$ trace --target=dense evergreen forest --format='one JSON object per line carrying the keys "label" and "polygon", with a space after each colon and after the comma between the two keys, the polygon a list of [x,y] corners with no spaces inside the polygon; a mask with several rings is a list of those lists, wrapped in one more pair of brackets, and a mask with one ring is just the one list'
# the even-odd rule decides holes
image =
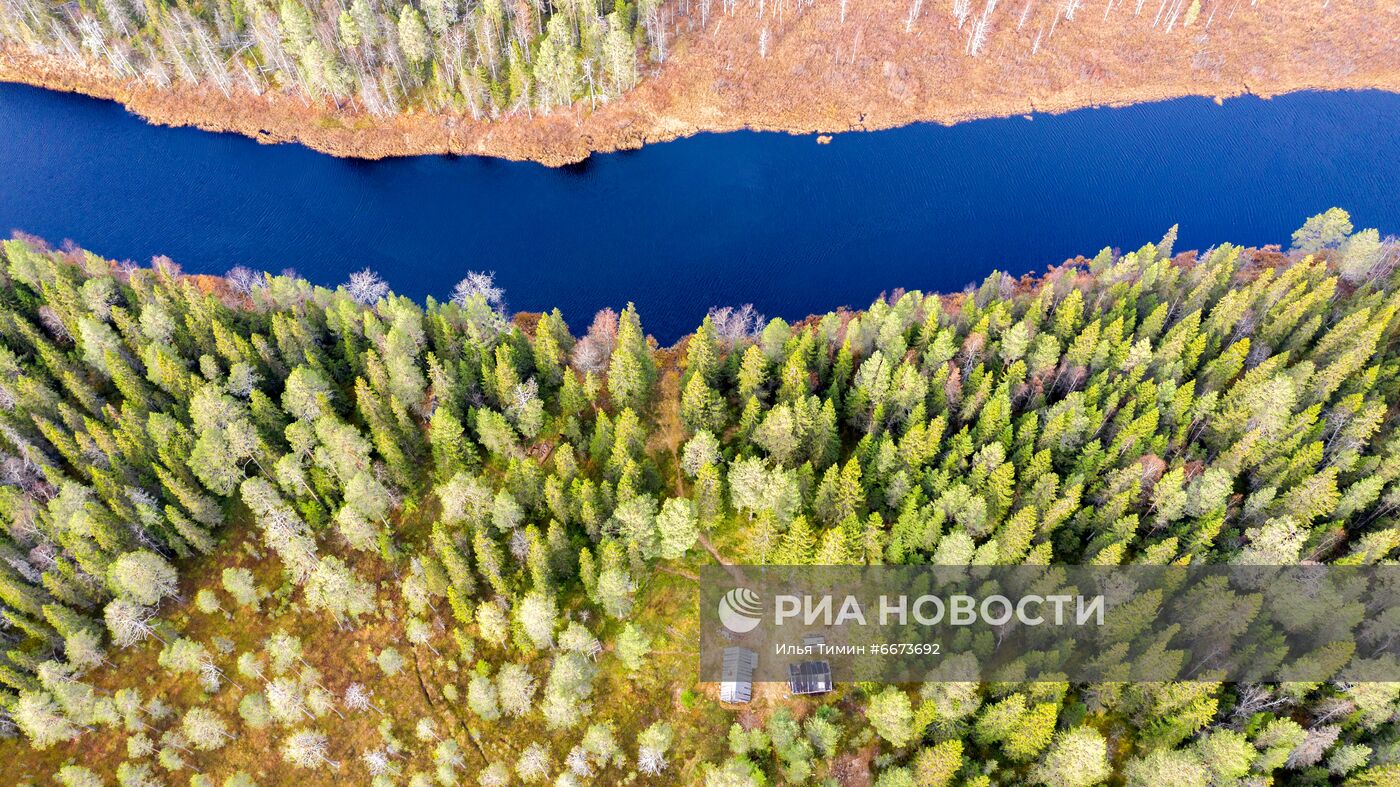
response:
{"label": "dense evergreen forest", "polygon": [[94,63],[115,76],[165,86],[178,81],[223,92],[282,90],[383,116],[413,108],[457,110],[479,119],[511,112],[549,111],[584,99],[596,105],[635,86],[644,63],[665,60],[665,25],[673,13],[657,0],[564,2],[483,0],[464,3],[459,0],[315,2],[297,0],[105,0],[73,2],[46,0],[0,0],[0,40],[77,64]]}
{"label": "dense evergreen forest", "polygon": [[635,309],[600,312],[577,339],[559,313],[509,316],[489,275],[470,274],[446,302],[412,303],[367,270],[336,290],[240,269],[223,278],[186,276],[167,259],[142,268],[20,237],[4,243],[0,286],[0,720],[0,770],[5,784],[237,785],[341,782],[422,785],[589,784],[1163,785],[1400,784],[1400,684],[1329,682],[1264,685],[1205,683],[844,685],[814,700],[763,685],[751,705],[721,705],[714,684],[696,683],[696,567],[712,563],[1094,564],[1392,562],[1400,545],[1400,314],[1400,246],[1331,209],[1295,232],[1291,248],[1173,253],[1174,234],[1127,254],[1109,250],[1021,281],[998,273],[959,295],[895,292],[860,312],[843,310],[791,324],[744,307],[717,309],[677,348],[656,348]]}

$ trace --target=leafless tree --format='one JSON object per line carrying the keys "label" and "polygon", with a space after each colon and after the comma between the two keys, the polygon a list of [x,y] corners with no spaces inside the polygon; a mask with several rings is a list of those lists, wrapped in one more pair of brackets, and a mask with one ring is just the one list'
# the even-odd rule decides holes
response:
{"label": "leafless tree", "polygon": [[1301,769],[1310,767],[1320,762],[1325,755],[1327,749],[1335,743],[1341,731],[1340,725],[1320,725],[1308,730],[1302,742],[1296,746],[1287,759],[1285,767],[1291,769]]}
{"label": "leafless tree", "polygon": [[968,53],[974,57],[978,55],[984,46],[997,0],[986,0],[983,12],[974,24],[969,36]]}
{"label": "leafless tree", "polygon": [[575,344],[571,359],[575,368],[583,372],[598,372],[606,368],[616,347],[619,315],[609,307],[597,312],[584,338]]}
{"label": "leafless tree", "polygon": [[236,266],[228,271],[224,277],[231,288],[240,293],[247,294],[265,284],[266,275],[244,266]]}
{"label": "leafless tree", "polygon": [[758,312],[752,304],[745,304],[739,307],[716,307],[709,309],[708,316],[715,328],[717,338],[731,346],[743,341],[751,340],[757,337],[766,322],[764,315]]}
{"label": "leafless tree", "polygon": [[344,286],[352,298],[363,305],[373,305],[388,294],[389,286],[377,273],[365,267],[365,269],[351,274],[349,280]]}
{"label": "leafless tree", "polygon": [[490,306],[498,311],[502,311],[504,307],[504,290],[495,284],[494,278],[495,272],[485,272],[469,271],[464,279],[458,282],[453,291],[452,302],[460,306],[465,305],[467,301],[475,297],[479,297]]}

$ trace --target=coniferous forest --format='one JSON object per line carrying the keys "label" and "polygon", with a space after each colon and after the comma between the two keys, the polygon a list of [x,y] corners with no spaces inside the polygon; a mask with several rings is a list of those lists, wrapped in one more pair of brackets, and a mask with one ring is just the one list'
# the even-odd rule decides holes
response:
{"label": "coniferous forest", "polygon": [[635,308],[600,311],[577,337],[559,312],[511,315],[490,275],[469,274],[446,302],[402,299],[370,270],[334,290],[241,269],[222,277],[186,275],[169,259],[140,267],[22,237],[4,243],[0,274],[0,763],[6,784],[127,785],[439,784],[970,785],[1394,785],[1400,782],[1400,683],[1007,683],[845,684],[815,699],[760,685],[749,705],[721,704],[715,684],[696,682],[696,570],[710,564],[1370,564],[1395,561],[1400,544],[1400,245],[1332,210],[1308,220],[1282,247],[1177,252],[1174,229],[1158,243],[1072,261],[1031,279],[997,274],[957,295],[895,291],[861,311],[841,310],[789,324],[746,307],[717,308],[677,347],[656,347]]}
{"label": "coniferous forest", "polygon": [[355,107],[373,115],[388,115],[411,109],[452,109],[480,119],[511,112],[549,111],[581,100],[606,102],[636,85],[641,64],[665,57],[660,0],[604,6],[595,2],[567,3],[431,0],[418,4],[388,0],[356,0],[346,3],[305,3],[300,0],[197,0],[193,2],[109,0],[93,3],[55,3],[48,0],[5,0],[0,3],[0,41],[70,63],[94,65],[114,77],[164,87],[177,83],[207,87],[225,94],[278,91]]}

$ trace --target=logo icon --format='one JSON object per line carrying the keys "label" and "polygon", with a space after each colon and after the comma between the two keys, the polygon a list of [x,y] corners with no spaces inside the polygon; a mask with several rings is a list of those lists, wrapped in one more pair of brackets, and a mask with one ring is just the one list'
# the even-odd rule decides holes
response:
{"label": "logo icon", "polygon": [[756,628],[762,620],[762,605],[760,597],[753,590],[746,588],[736,588],[726,593],[720,600],[718,606],[719,619],[723,626],[734,634],[745,634]]}

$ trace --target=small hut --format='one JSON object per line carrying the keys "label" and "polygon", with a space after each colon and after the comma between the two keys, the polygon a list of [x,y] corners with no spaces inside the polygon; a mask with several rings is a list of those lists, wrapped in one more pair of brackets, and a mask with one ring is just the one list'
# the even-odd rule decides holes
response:
{"label": "small hut", "polygon": [[720,690],[720,701],[728,703],[748,703],[752,699],[753,675],[758,657],[754,651],[739,647],[731,647],[724,650],[723,659],[722,678]]}
{"label": "small hut", "polygon": [[[832,673],[829,662],[825,660],[810,660],[789,664],[788,667],[790,693],[794,695],[810,695],[830,692],[833,688]],[[825,644],[824,636],[810,634],[803,637],[804,646],[808,648],[817,648]]]}

